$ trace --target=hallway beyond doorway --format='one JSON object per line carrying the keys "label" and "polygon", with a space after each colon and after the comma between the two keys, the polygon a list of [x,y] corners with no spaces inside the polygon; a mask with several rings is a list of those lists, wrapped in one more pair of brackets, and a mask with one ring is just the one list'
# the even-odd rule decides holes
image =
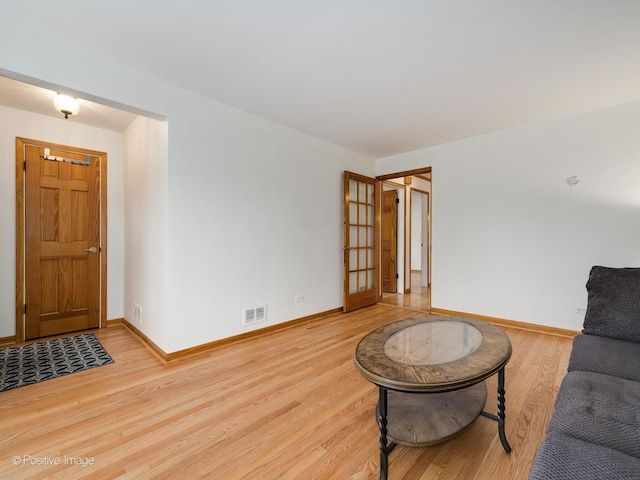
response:
{"label": "hallway beyond doorway", "polygon": [[423,311],[429,313],[431,308],[431,295],[430,288],[421,286],[421,270],[411,270],[411,293],[406,294],[390,293],[383,293],[381,304],[391,305],[416,310]]}

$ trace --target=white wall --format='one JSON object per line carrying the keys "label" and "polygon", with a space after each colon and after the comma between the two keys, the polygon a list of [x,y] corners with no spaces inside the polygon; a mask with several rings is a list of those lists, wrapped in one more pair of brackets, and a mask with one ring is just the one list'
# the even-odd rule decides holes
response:
{"label": "white wall", "polygon": [[[124,133],[124,194],[126,208],[124,212],[125,240],[124,302],[123,307],[125,318],[157,343],[157,345],[168,346],[167,287],[168,242],[168,148],[167,144],[168,124],[143,117],[137,117]],[[133,309],[134,303],[142,308],[139,320],[134,314]]]}
{"label": "white wall", "polygon": [[122,304],[123,300],[123,208],[124,204],[122,182],[123,156],[123,135],[120,133],[82,125],[64,120],[62,116],[58,119],[0,106],[0,337],[15,336],[15,326],[15,215],[16,211],[15,194],[15,138],[20,137],[107,152],[107,197],[108,268],[107,319],[121,318],[123,314]]}
{"label": "white wall", "polygon": [[[342,306],[343,270],[343,237],[342,176],[345,169],[372,176],[375,162],[364,157],[201,97],[184,98],[189,102],[185,110],[170,116],[169,153],[169,217],[170,273],[169,284],[170,352],[250,330],[242,325],[242,309],[267,303],[268,321],[252,328],[262,327],[336,308]],[[293,303],[296,295],[304,295],[304,303]]]}
{"label": "white wall", "polygon": [[[255,327],[263,327],[342,306],[342,220],[342,171],[347,170],[372,176],[375,169],[374,161],[367,158],[237,110],[71,48],[51,44],[44,35],[35,34],[7,21],[0,32],[0,66],[15,77],[35,79],[34,83],[62,86],[81,97],[122,105],[154,113],[169,119],[168,143],[167,264],[164,279],[161,270],[141,261],[143,271],[134,273],[144,279],[155,274],[156,290],[166,284],[166,299],[156,298],[150,291],[127,294],[127,304],[144,295],[143,328],[149,328],[149,337],[168,353],[248,331],[242,324],[242,307],[268,304],[268,321]],[[166,303],[167,332],[153,322],[164,322],[146,313],[161,310]],[[162,206],[153,212],[154,222],[163,217]],[[294,295],[305,295],[304,303],[294,303]],[[124,308],[125,318],[132,320],[129,304]],[[152,190],[160,185],[154,180],[147,186]]]}
{"label": "white wall", "polygon": [[[640,101],[629,104],[491,134],[378,160],[376,173],[383,174],[429,166],[433,166],[432,227],[432,307],[577,330],[581,329],[583,317],[574,313],[575,307],[587,304],[585,285],[591,265],[640,266]],[[574,174],[581,178],[579,185],[570,188],[564,180]]]}
{"label": "white wall", "polygon": [[[143,278],[157,274],[157,288],[167,287],[166,300],[142,292],[154,305],[143,304],[145,329],[154,319],[146,313],[166,307],[167,330],[151,328],[151,336],[167,353],[247,331],[241,324],[241,307],[267,303],[270,325],[337,307],[342,304],[342,170],[347,169],[370,176],[429,166],[434,167],[433,226],[433,306],[578,330],[583,320],[572,311],[586,302],[584,285],[591,264],[619,266],[640,264],[640,163],[637,159],[640,148],[640,104],[636,103],[488,135],[380,160],[374,166],[371,160],[75,50],[49,42],[45,34],[29,32],[16,22],[0,22],[0,67],[37,82],[66,87],[87,98],[133,107],[168,117],[167,267],[165,275],[150,266],[135,274]],[[1,194],[0,291],[3,316],[0,336],[13,335],[13,282],[14,262],[13,229],[13,139],[17,135],[44,137],[34,121],[14,114],[2,120]],[[113,148],[84,130],[76,137],[67,131],[47,140],[109,151],[111,176]],[[110,262],[117,261],[117,226],[110,226]],[[570,189],[563,180],[574,173],[583,179],[579,186]],[[110,306],[109,316],[131,315],[121,304]],[[116,217],[118,207],[109,207],[109,221],[124,222],[124,215]],[[110,286],[115,288],[118,266],[110,266]],[[305,294],[305,303],[294,304],[292,296]],[[27,128],[12,133],[21,120]],[[109,193],[110,201],[118,201],[118,193]],[[160,207],[153,217],[165,216]],[[110,304],[119,295],[110,293]]]}

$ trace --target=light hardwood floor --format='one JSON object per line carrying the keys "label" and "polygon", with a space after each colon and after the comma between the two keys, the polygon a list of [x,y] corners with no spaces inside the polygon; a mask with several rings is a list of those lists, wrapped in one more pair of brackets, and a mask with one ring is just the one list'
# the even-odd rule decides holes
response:
{"label": "light hardwood floor", "polygon": [[[335,314],[165,365],[122,325],[94,331],[116,363],[0,394],[0,479],[54,478],[213,479],[377,479],[379,462],[377,426],[374,417],[377,389],[356,372],[351,360],[356,344],[366,333],[380,325],[423,313],[380,304],[347,314]],[[390,455],[391,480],[446,479],[526,479],[533,458],[549,421],[559,384],[566,371],[572,339],[504,327],[513,344],[513,356],[506,369],[506,432],[514,452],[506,454],[500,445],[496,423],[482,416],[453,440],[428,448],[397,447]],[[487,411],[496,413],[495,377],[488,381]],[[60,465],[24,465],[26,454],[38,460],[61,461]],[[64,465],[65,458],[92,458],[91,466]],[[14,465],[11,458],[19,457],[20,465]]]}

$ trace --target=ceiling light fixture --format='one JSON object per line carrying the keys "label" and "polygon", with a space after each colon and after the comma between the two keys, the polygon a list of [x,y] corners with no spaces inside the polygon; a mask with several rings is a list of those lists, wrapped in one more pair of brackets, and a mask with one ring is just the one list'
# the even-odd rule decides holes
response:
{"label": "ceiling light fixture", "polygon": [[68,119],[69,115],[77,115],[79,112],[79,104],[78,100],[74,97],[59,93],[54,97],[53,104],[55,109],[65,115],[65,119]]}

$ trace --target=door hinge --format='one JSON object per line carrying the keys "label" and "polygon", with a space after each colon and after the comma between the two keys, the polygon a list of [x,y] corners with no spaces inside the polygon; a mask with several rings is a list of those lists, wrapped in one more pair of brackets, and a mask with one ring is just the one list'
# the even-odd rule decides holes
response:
{"label": "door hinge", "polygon": [[396,274],[396,279],[399,279],[399,274]]}
{"label": "door hinge", "polygon": [[27,164],[26,160],[24,161],[23,162],[23,170],[26,171],[26,168]]}
{"label": "door hinge", "polygon": [[398,204],[400,203],[400,199],[398,197],[396,200],[397,205]]}
{"label": "door hinge", "polygon": [[26,314],[27,312],[27,307],[25,303],[23,306],[23,313]]}

